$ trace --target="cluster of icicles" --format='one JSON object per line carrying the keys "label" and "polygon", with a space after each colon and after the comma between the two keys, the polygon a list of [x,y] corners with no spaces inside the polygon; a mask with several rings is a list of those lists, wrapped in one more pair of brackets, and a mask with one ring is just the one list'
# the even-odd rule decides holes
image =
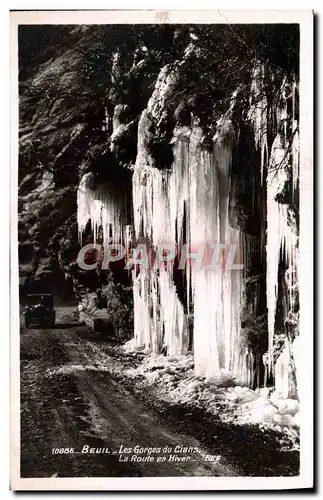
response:
{"label": "cluster of icicles", "polygon": [[83,177],[79,185],[77,195],[77,219],[79,235],[79,240],[82,241],[82,236],[86,229],[90,221],[94,242],[97,241],[100,228],[102,228],[103,240],[106,244],[113,242],[123,244],[126,242],[129,231],[129,227],[127,224],[127,212],[126,208],[127,204],[126,193],[125,189],[116,187],[112,182],[106,181],[103,183],[96,183],[93,173],[86,173]]}
{"label": "cluster of icicles", "polygon": [[[230,173],[235,133],[230,119],[234,101],[231,107],[218,123],[212,150],[204,148],[202,131],[196,122],[190,127],[181,127],[174,131],[173,145],[174,159],[171,169],[163,171],[153,167],[147,148],[150,131],[150,119],[147,109],[142,114],[138,129],[138,152],[133,178],[134,239],[138,242],[148,242],[154,248],[163,243],[176,245],[180,249],[184,242],[195,248],[207,242],[236,243],[247,267],[248,263],[247,247],[248,239],[238,227],[231,227],[229,213]],[[255,377],[253,355],[241,340],[241,313],[244,290],[244,272],[240,270],[195,268],[193,264],[185,269],[186,305],[179,296],[174,282],[172,264],[166,263],[157,269],[152,268],[133,273],[134,309],[134,342],[138,345],[145,345],[151,352],[158,353],[166,346],[168,355],[186,354],[189,343],[189,328],[193,329],[193,349],[196,374],[202,376],[217,376],[223,371],[234,372],[245,384],[252,385]],[[297,237],[287,222],[287,205],[280,204],[275,199],[286,179],[287,165],[292,164],[293,179],[298,179],[298,136],[295,115],[295,87],[291,87],[292,95],[283,97],[281,105],[277,110],[278,132],[273,144],[269,159],[266,141],[266,98],[257,96],[260,91],[258,84],[262,70],[260,66],[256,72],[251,94],[256,104],[251,104],[250,117],[254,125],[256,147],[261,151],[262,170],[268,172],[263,182],[267,182],[267,289],[269,354],[272,350],[277,302],[278,266],[281,252],[291,271],[292,280],[296,280],[297,256]],[[90,178],[88,173],[82,180],[78,194],[78,226],[81,234],[90,219],[94,235],[102,225],[105,242],[122,242],[126,225],[125,214],[125,201],[112,184],[100,185],[94,191],[90,186]],[[287,98],[293,99],[293,117],[287,116]],[[189,325],[187,311],[193,308],[193,325]],[[292,146],[286,149],[292,134]],[[282,91],[286,93],[289,88],[286,83]],[[263,169],[266,161],[268,168]]]}
{"label": "cluster of icicles", "polygon": [[[173,141],[174,160],[171,170],[159,170],[152,167],[144,146],[150,129],[149,116],[144,112],[139,125],[138,154],[133,180],[134,220],[134,231],[143,241],[149,240],[154,248],[165,243],[182,248],[185,242],[194,252],[205,243],[234,243],[241,247],[242,239],[239,229],[230,228],[229,214],[230,170],[232,153],[233,131],[229,113],[220,121],[214,141],[214,152],[207,151],[203,146],[203,131],[197,126],[175,129]],[[186,311],[192,302],[194,312],[193,335],[193,346],[196,375],[207,376],[219,374],[221,370],[237,372],[248,380],[247,360],[246,352],[241,355],[239,340],[242,285],[242,271],[222,268],[208,269],[204,266],[195,266],[193,262],[186,270]],[[184,354],[187,350],[189,338],[188,326],[183,303],[178,296],[173,279],[173,265],[166,265],[157,272],[153,269],[141,271],[134,283],[135,309],[135,338],[138,344],[145,344],[154,352],[159,352],[164,344],[170,355]]]}
{"label": "cluster of icicles", "polygon": [[[288,82],[286,78],[282,83],[280,100],[274,108],[277,133],[271,146],[270,157],[268,153],[267,135],[268,129],[268,104],[263,90],[264,72],[264,67],[260,65],[256,69],[253,81],[251,98],[254,102],[250,110],[250,115],[254,125],[256,144],[261,153],[261,164],[262,182],[266,182],[267,194],[267,237],[266,260],[267,305],[268,313],[268,350],[269,372],[273,371],[273,347],[277,301],[286,301],[286,313],[293,308],[295,300],[295,290],[297,286],[298,252],[298,241],[296,221],[289,220],[293,214],[288,212],[288,204],[279,202],[276,196],[282,194],[291,172],[292,182],[292,200],[296,195],[297,183],[299,176],[299,131],[296,113],[297,101],[297,86],[295,82]],[[278,297],[278,273],[280,259],[284,262],[287,269],[286,281],[288,288],[287,297]],[[265,180],[263,174],[266,170],[267,176]]]}

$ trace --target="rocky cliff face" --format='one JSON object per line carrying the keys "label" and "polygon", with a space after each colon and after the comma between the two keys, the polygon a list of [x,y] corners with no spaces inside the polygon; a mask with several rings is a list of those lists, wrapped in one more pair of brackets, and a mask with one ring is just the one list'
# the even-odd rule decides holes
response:
{"label": "rocky cliff face", "polygon": [[[299,166],[298,161],[298,33],[296,27],[164,26],[63,27],[66,42],[50,39],[21,83],[21,212],[20,216],[21,276],[33,283],[46,272],[52,277],[61,268],[71,283],[84,312],[97,313],[95,295],[100,288],[106,316],[120,339],[133,338],[133,344],[154,353],[177,355],[193,352],[196,375],[216,377],[228,372],[252,388],[276,381],[277,389],[287,397],[297,393],[293,342],[298,333],[299,308],[297,287]],[[94,242],[107,250],[111,244],[121,244],[127,250],[141,244],[154,256],[162,245],[171,245],[179,251],[174,262],[127,271],[117,261],[104,270],[101,259],[93,271],[81,270],[75,261],[80,246]],[[234,269],[180,265],[180,257],[185,248],[192,252],[205,245],[236,245],[237,252]],[[21,47],[25,42],[27,33],[21,33]]]}

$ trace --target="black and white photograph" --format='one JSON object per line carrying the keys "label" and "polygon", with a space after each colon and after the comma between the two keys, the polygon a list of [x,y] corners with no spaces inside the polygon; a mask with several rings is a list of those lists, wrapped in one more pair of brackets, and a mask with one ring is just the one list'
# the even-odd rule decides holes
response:
{"label": "black and white photograph", "polygon": [[11,122],[11,212],[16,221],[11,237],[12,267],[11,347],[12,483],[14,489],[196,490],[309,488],[313,480],[313,412],[312,235],[312,30],[312,11],[204,11],[73,11],[17,11],[11,13]]}

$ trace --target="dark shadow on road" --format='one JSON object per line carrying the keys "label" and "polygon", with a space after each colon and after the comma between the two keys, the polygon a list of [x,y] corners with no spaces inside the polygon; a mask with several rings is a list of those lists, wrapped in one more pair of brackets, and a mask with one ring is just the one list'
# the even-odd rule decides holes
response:
{"label": "dark shadow on road", "polygon": [[49,329],[49,328],[54,330],[59,329],[65,329],[77,327],[82,326],[84,326],[84,324],[80,322],[67,322],[65,323],[57,323],[53,326],[48,327],[47,329]]}

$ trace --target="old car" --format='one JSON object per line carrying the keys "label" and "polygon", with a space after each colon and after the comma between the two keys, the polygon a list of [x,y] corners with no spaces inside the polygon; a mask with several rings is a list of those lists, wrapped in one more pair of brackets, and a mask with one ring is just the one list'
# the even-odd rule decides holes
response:
{"label": "old car", "polygon": [[31,294],[27,296],[27,304],[24,313],[25,325],[28,329],[32,324],[39,325],[44,327],[49,326],[54,326],[56,317],[56,313],[54,307],[53,298],[52,294],[45,293],[41,294]]}

